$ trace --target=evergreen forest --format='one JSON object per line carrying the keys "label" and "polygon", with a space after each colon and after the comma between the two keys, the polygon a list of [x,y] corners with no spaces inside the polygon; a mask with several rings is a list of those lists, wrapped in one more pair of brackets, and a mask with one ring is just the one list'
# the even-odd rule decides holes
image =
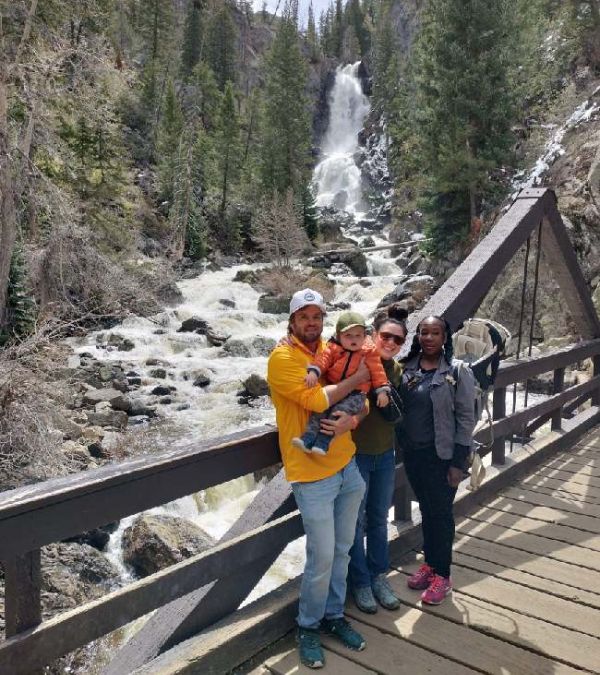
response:
{"label": "evergreen forest", "polygon": [[[434,257],[472,241],[510,190],[511,181],[525,159],[515,151],[532,126],[578,73],[600,76],[600,1],[594,0],[335,0],[318,15],[310,3],[306,22],[298,0],[281,0],[275,13],[242,0],[2,0],[0,31],[0,327],[3,342],[24,335],[49,317],[73,326],[103,324],[131,311],[147,313],[159,306],[180,268],[225,257],[273,257],[276,223],[285,223],[296,247],[319,245],[320,227],[311,181],[322,133],[327,76],[340,64],[360,61],[372,107],[366,128],[383,133],[393,192],[391,223],[419,220],[428,238],[427,253]],[[285,261],[292,253],[276,249]]]}

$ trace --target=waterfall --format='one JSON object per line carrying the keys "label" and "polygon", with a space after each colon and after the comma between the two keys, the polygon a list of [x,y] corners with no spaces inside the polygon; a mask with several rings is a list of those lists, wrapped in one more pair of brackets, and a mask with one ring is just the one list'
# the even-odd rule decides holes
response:
{"label": "waterfall", "polygon": [[355,161],[355,155],[359,148],[358,136],[370,107],[369,100],[363,93],[358,74],[359,62],[352,64],[338,67],[334,85],[330,95],[330,117],[327,131],[323,140],[321,159],[315,169],[313,181],[315,186],[317,207],[333,207],[351,214],[357,221],[362,218],[366,209],[362,196],[360,171]]}

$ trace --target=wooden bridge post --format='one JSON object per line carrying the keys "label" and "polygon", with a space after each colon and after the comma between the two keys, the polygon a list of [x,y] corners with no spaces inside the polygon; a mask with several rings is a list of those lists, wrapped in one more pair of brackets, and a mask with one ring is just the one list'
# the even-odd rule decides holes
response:
{"label": "wooden bridge post", "polygon": [[[593,356],[593,376],[600,375],[600,355]],[[600,406],[600,389],[597,389],[593,392],[591,401],[592,405],[596,406]]]}
{"label": "wooden bridge post", "polygon": [[7,639],[41,623],[41,553],[39,549],[3,561],[5,576],[5,634]]}
{"label": "wooden bridge post", "polygon": [[[554,370],[553,390],[553,394],[560,393],[564,388],[564,382],[565,368],[558,368]],[[552,416],[551,421],[551,430],[560,430],[562,426],[562,413],[563,409],[562,406],[556,410]]]}
{"label": "wooden bridge post", "polygon": [[[493,411],[492,409],[493,420],[496,421],[502,418],[506,417],[506,387],[494,389],[493,394]],[[495,464],[501,465],[505,464],[505,440],[504,436],[502,436],[494,439],[492,447],[492,463]]]}

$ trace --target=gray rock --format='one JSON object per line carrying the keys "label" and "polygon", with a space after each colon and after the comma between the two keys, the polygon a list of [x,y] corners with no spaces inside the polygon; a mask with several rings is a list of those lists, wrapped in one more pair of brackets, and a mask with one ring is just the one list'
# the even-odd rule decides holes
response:
{"label": "gray rock", "polygon": [[156,409],[150,406],[148,406],[139,401],[132,401],[128,413],[131,418],[134,417],[145,416],[143,417],[151,418],[156,417]]}
{"label": "gray rock", "polygon": [[120,351],[130,351],[135,348],[135,344],[133,341],[118,334],[113,334],[111,333],[108,337],[107,341],[107,345],[116,347]]}
{"label": "gray rock", "polygon": [[125,395],[121,394],[121,396],[111,401],[111,406],[114,410],[118,410],[123,411],[127,413],[131,410],[131,400]]}
{"label": "gray rock", "polygon": [[280,314],[287,314],[289,311],[291,296],[278,296],[264,295],[258,298],[258,310],[263,313]]}
{"label": "gray rock", "polygon": [[230,308],[236,308],[236,304],[235,301],[229,299],[223,298],[225,299],[219,299],[219,303],[225,307]]}
{"label": "gray rock", "polygon": [[109,409],[101,412],[90,412],[88,415],[89,424],[105,427],[113,427],[119,429],[123,429],[127,426],[128,414],[123,411]]}
{"label": "gray rock", "polygon": [[352,271],[355,276],[363,277],[368,275],[367,259],[365,255],[362,251],[357,250],[344,254],[339,254],[339,260],[348,266]]}
{"label": "gray rock", "polygon": [[111,383],[113,388],[124,393],[128,392],[130,389],[130,384],[127,378],[123,377],[117,379],[113,379]]}
{"label": "gray rock", "polygon": [[71,543],[58,543],[45,546],[41,549],[42,588],[42,601],[45,617],[51,616],[60,612],[78,607],[90,600],[102,597],[120,582],[121,576],[117,569],[102,552],[87,544]]}
{"label": "gray rock", "polygon": [[269,389],[267,381],[261,376],[257,374],[251,374],[243,383],[244,389],[244,393],[253,398],[264,396],[269,394]]}
{"label": "gray rock", "polygon": [[98,403],[102,402],[106,402],[110,404],[123,396],[122,392],[112,388],[106,388],[102,389],[95,389],[87,391],[84,395],[84,403],[88,405],[94,406]]}
{"label": "gray rock", "polygon": [[194,379],[193,386],[199,387],[202,388],[207,387],[210,383],[211,381],[209,377],[205,374],[201,373]]}
{"label": "gray rock", "polygon": [[404,287],[418,304],[430,296],[435,288],[435,280],[430,275],[420,275],[410,278],[404,283]]}
{"label": "gray rock", "polygon": [[165,379],[167,375],[167,371],[163,368],[157,368],[150,370],[150,376],[157,379]]}
{"label": "gray rock", "polygon": [[156,358],[148,358],[145,363],[146,366],[156,366],[169,367],[171,364],[167,361],[162,359]]}
{"label": "gray rock", "polygon": [[171,281],[167,281],[159,286],[155,291],[155,294],[158,300],[166,305],[176,305],[184,301],[183,294],[177,286],[175,282]]}
{"label": "gray rock", "polygon": [[276,341],[271,338],[258,336],[248,339],[231,339],[222,347],[225,354],[244,358],[248,358],[258,356],[268,356],[272,350],[276,345]]}
{"label": "gray rock", "polygon": [[234,282],[248,283],[248,284],[252,285],[256,284],[258,280],[258,276],[255,270],[239,270],[236,274],[233,279]]}
{"label": "gray rock", "polygon": [[130,565],[139,577],[144,577],[206,550],[214,544],[214,539],[199,527],[187,520],[173,516],[144,514],[138,517],[130,527],[125,530],[123,537],[123,556],[126,564]]}
{"label": "gray rock", "polygon": [[208,322],[198,317],[192,317],[185,320],[180,327],[177,332],[195,332],[199,334],[204,335],[209,327]]}
{"label": "gray rock", "polygon": [[210,345],[215,346],[222,346],[231,336],[227,334],[220,333],[209,327],[206,332],[207,341]]}
{"label": "gray rock", "polygon": [[104,550],[110,538],[110,535],[118,528],[118,522],[115,522],[90,530],[75,537],[69,538],[64,541],[68,543],[86,544],[100,551]]}
{"label": "gray rock", "polygon": [[158,396],[162,396],[169,395],[171,392],[171,388],[167,386],[161,385],[154,387],[151,392],[152,395]]}

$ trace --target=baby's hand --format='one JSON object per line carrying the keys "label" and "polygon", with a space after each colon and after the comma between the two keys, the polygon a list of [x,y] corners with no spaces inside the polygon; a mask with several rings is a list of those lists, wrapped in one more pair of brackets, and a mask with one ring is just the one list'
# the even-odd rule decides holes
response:
{"label": "baby's hand", "polygon": [[387,393],[383,391],[377,394],[377,406],[380,407],[386,407],[389,403],[389,397]]}
{"label": "baby's hand", "polygon": [[313,387],[317,385],[318,381],[318,375],[313,371],[309,371],[304,380],[305,383],[307,387]]}

